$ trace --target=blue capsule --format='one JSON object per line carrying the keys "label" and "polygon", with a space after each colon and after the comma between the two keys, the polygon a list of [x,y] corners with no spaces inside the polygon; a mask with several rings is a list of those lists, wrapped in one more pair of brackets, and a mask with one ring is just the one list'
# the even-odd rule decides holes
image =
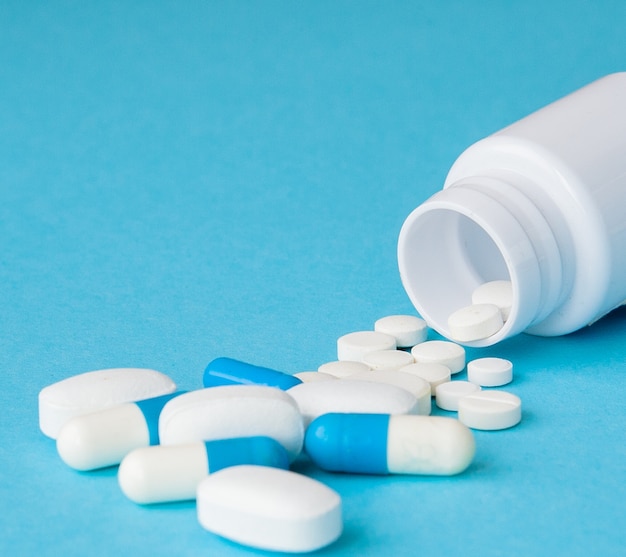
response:
{"label": "blue capsule", "polygon": [[238,384],[268,386],[286,390],[301,383],[301,380],[289,374],[268,368],[254,365],[230,358],[224,357],[220,357],[210,362],[205,369],[203,377],[203,383],[204,387],[209,387]]}

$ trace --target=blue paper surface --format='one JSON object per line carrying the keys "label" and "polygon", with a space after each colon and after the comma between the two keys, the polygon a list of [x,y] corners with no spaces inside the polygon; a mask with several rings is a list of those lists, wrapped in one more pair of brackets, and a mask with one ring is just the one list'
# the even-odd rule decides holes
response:
{"label": "blue paper surface", "polygon": [[[626,2],[585,3],[571,0],[516,2],[184,2],[3,2],[0,6],[0,425],[0,554],[55,556],[126,555],[240,555],[265,554],[219,539],[198,526],[193,502],[142,507],[128,501],[118,488],[115,469],[80,474],[63,465],[52,442],[38,430],[37,395],[42,387],[77,373],[109,367],[149,367],[168,373],[183,390],[201,388],[203,367],[215,357],[226,356],[293,373],[310,369],[335,358],[335,338],[350,331],[369,329],[383,315],[414,312],[400,283],[395,253],[398,231],[408,212],[441,187],[450,164],[466,146],[606,73],[626,70]],[[476,433],[477,459],[464,474],[450,478],[353,476],[324,473],[302,460],[295,467],[334,488],[343,496],[345,531],[340,540],[318,554],[372,556],[623,555],[626,547],[626,309],[619,309],[593,326],[563,338],[518,337],[468,356],[497,355],[514,361],[515,381],[507,388],[524,400],[523,423],[509,431]]]}

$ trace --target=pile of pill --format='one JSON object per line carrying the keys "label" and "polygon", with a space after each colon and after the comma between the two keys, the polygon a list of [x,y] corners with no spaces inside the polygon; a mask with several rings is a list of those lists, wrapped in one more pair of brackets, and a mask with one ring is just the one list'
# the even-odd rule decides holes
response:
{"label": "pile of pill", "polygon": [[[416,316],[396,315],[377,320],[373,330],[349,333],[337,339],[337,360],[320,365],[318,370],[289,374],[224,357],[216,358],[207,365],[202,378],[203,388],[187,392],[179,390],[173,380],[156,370],[128,368],[93,371],[70,377],[42,389],[39,394],[40,431],[55,440],[60,458],[70,467],[83,471],[118,465],[119,488],[131,501],[143,504],[196,499],[198,523],[208,531],[247,546],[283,552],[308,552],[327,546],[340,537],[343,527],[341,495],[317,480],[289,470],[296,458],[309,458],[318,468],[331,472],[371,474],[454,475],[466,470],[475,455],[475,442],[471,429],[492,430],[510,428],[521,420],[521,401],[511,393],[481,387],[499,387],[512,381],[512,363],[500,358],[480,358],[467,363],[467,382],[451,378],[466,368],[465,348],[453,342],[429,339],[426,323]],[[458,418],[431,416],[432,398],[440,409],[458,412]]]}

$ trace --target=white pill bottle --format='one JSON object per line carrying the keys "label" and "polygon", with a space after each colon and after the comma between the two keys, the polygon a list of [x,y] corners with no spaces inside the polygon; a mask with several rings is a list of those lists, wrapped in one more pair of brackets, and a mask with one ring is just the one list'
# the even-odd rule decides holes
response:
{"label": "white pill bottle", "polygon": [[469,147],[452,165],[443,188],[408,215],[399,235],[398,256],[401,280],[413,304],[427,323],[445,337],[450,337],[446,320],[452,312],[471,303],[471,292],[482,283],[494,280],[511,280],[513,292],[513,306],[504,327],[488,338],[466,343],[472,346],[488,346],[521,332],[545,336],[563,335],[590,324],[624,302],[626,295],[626,72],[608,75],[559,100]]}

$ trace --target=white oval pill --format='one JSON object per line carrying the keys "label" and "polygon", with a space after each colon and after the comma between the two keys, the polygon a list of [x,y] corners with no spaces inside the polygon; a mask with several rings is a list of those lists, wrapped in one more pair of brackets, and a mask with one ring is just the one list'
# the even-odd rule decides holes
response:
{"label": "white oval pill", "polygon": [[317,371],[306,371],[302,372],[294,373],[293,376],[298,378],[303,382],[325,381],[330,380],[337,380],[337,377],[328,373],[321,372]]}
{"label": "white oval pill", "polygon": [[485,387],[495,387],[504,385],[510,383],[513,377],[513,363],[503,358],[489,357],[472,360],[467,365],[467,372],[469,381]]}
{"label": "white oval pill", "polygon": [[464,397],[477,392],[480,391],[481,387],[473,383],[466,381],[450,381],[441,384],[436,387],[436,402],[437,406],[445,410],[452,411],[458,411],[459,400]]}
{"label": "white oval pill", "polygon": [[363,362],[345,360],[341,361],[339,360],[325,363],[318,367],[318,372],[326,373],[341,378],[347,377],[353,374],[365,371],[369,371],[371,368]]}
{"label": "white oval pill", "polygon": [[430,384],[431,390],[431,396],[435,396],[435,390],[438,385],[445,382],[450,381],[451,375],[450,369],[446,366],[442,364],[432,363],[415,363],[402,367],[399,371],[412,374],[425,380]]}
{"label": "white oval pill", "polygon": [[87,372],[73,376],[50,385],[41,390],[38,397],[39,409],[39,422],[41,431],[49,437],[56,439],[63,425],[72,418],[112,407],[120,404],[159,396],[174,392],[177,386],[167,375],[151,369],[131,368],[114,368]]}
{"label": "white oval pill", "polygon": [[358,380],[382,383],[398,386],[406,390],[415,396],[417,400],[417,410],[416,414],[423,415],[429,415],[432,409],[430,384],[421,378],[411,374],[395,370],[371,370],[371,371],[359,373],[350,377],[350,380]]}
{"label": "white oval pill", "polygon": [[483,391],[461,398],[458,403],[458,419],[470,428],[482,430],[498,430],[513,427],[521,421],[521,401],[519,397],[506,391]]}
{"label": "white oval pill", "polygon": [[360,331],[347,334],[341,337],[337,341],[337,348],[338,360],[359,361],[363,361],[363,357],[366,353],[379,350],[392,350],[396,348],[396,341],[395,337],[383,333],[372,331]]}
{"label": "white oval pill", "polygon": [[502,316],[499,307],[493,304],[475,304],[461,308],[450,315],[448,319],[448,326],[451,338],[460,342],[470,342],[487,338],[496,333],[502,328],[503,324]]}
{"label": "white oval pill", "polygon": [[323,414],[330,413],[364,413],[387,414],[417,414],[419,410],[418,402],[415,396],[404,389],[394,385],[347,379],[336,381],[305,383],[292,387],[288,392],[295,400],[299,408],[306,427],[314,419]]}
{"label": "white oval pill", "polygon": [[205,478],[197,488],[197,514],[200,525],[213,533],[241,544],[264,550],[291,552],[309,552],[327,546],[339,537],[343,528],[340,496],[333,490],[316,480],[287,470],[251,465],[242,465],[223,469]]}
{"label": "white oval pill", "polygon": [[363,362],[372,369],[398,369],[409,364],[414,363],[414,359],[410,352],[399,350],[382,350],[378,351],[373,351],[368,353],[363,356]]}
{"label": "white oval pill", "polygon": [[418,317],[409,315],[392,315],[381,318],[374,323],[374,330],[383,333],[390,335],[396,338],[396,343],[398,347],[411,347],[425,341],[427,337],[428,329],[426,321]]}
{"label": "white oval pill", "polygon": [[[168,445],[239,437],[268,436],[283,445],[292,461],[297,457],[302,448],[304,432],[302,418],[295,400],[287,393],[279,389],[271,387],[246,385],[229,385],[207,388],[183,394],[169,401],[162,410],[159,419],[159,437],[162,445]],[[303,383],[297,386],[327,384],[327,381],[318,383]]]}
{"label": "white oval pill", "polygon": [[508,319],[511,309],[513,301],[513,291],[511,281],[505,280],[489,281],[481,285],[474,290],[471,298],[473,304],[493,304],[499,307],[504,322]]}
{"label": "white oval pill", "polygon": [[452,375],[463,370],[465,366],[465,349],[461,346],[450,341],[434,340],[424,342],[417,345],[411,349],[411,353],[417,363],[436,363],[448,366]]}

